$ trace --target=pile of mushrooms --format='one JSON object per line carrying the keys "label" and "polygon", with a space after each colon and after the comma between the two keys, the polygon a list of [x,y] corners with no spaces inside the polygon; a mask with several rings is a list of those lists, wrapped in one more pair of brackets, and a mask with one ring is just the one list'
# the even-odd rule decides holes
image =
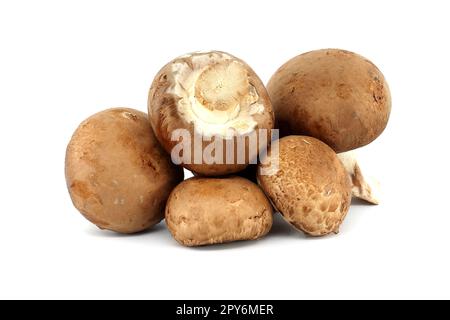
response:
{"label": "pile of mushrooms", "polygon": [[[337,232],[349,210],[353,196],[374,204],[379,201],[373,184],[365,178],[352,150],[369,144],[381,134],[387,125],[391,108],[390,92],[384,77],[375,65],[361,56],[344,50],[327,49],[310,52],[297,56],[279,68],[265,87],[254,71],[243,61],[229,54],[217,51],[192,53],[172,60],[159,71],[151,86],[148,99],[148,115],[129,108],[109,109],[91,116],[78,127],[67,148],[65,169],[67,186],[74,205],[88,220],[102,229],[129,234],[147,230],[164,219],[170,232],[179,243],[186,246],[198,246],[261,238],[271,230],[274,212],[278,212],[295,228],[311,236],[322,236]],[[191,170],[195,177],[185,180],[183,169]]]}

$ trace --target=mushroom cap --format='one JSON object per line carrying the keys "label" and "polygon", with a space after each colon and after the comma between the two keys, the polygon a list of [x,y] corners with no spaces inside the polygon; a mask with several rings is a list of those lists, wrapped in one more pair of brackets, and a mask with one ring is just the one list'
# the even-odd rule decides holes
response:
{"label": "mushroom cap", "polygon": [[164,216],[164,206],[171,191],[177,184],[183,180],[183,171],[181,167],[175,167],[166,153],[160,146],[153,133],[146,114],[129,108],[117,108],[103,111],[94,115],[83,122],[75,132],[67,148],[65,168],[67,185],[74,205],[87,219],[102,229],[106,229],[122,233],[133,233],[142,231],[160,222]]}
{"label": "mushroom cap", "polygon": [[277,124],[281,131],[281,136],[294,135],[306,135],[315,137],[331,146],[338,153],[355,149],[368,144],[377,138],[384,130],[387,124],[391,109],[391,97],[388,85],[383,75],[375,65],[364,57],[348,51],[333,49],[325,49],[306,53],[293,58],[281,67],[272,77],[267,87],[275,112]]}
{"label": "mushroom cap", "polygon": [[196,177],[184,181],[172,191],[166,207],[166,223],[174,238],[184,246],[199,246],[243,240],[252,240],[260,238],[268,233],[272,225],[272,207],[267,198],[258,186],[246,179],[239,177],[216,178]]}
{"label": "mushroom cap", "polygon": [[[271,175],[261,175],[262,163],[258,171],[258,182],[275,207],[289,223],[299,230],[313,236],[322,236],[333,232],[337,233],[349,209],[351,198],[351,186],[350,179],[343,165],[333,150],[324,143],[314,138],[305,136],[289,136],[272,143],[278,144],[279,152],[279,168],[277,172]],[[268,163],[276,161],[277,154],[273,151],[263,163]]]}
{"label": "mushroom cap", "polygon": [[[274,126],[274,116],[272,106],[266,88],[256,74],[244,61],[224,52],[212,51],[193,53],[176,58],[163,67],[156,76],[149,91],[148,107],[150,121],[156,136],[167,152],[171,153],[179,141],[172,141],[172,133],[178,129],[188,130],[192,138],[196,133],[208,138],[212,141],[202,141],[197,147],[192,142],[191,157],[189,161],[180,164],[186,168],[199,174],[209,176],[219,176],[238,172],[243,170],[258,154],[249,150],[248,141],[245,141],[244,151],[237,149],[238,143],[236,138],[256,133],[261,129],[267,130],[270,137],[270,131]],[[222,163],[216,163],[208,164],[203,161],[199,163],[194,161],[194,154],[199,150],[204,151],[213,140],[220,144],[225,145],[231,138],[235,147],[233,163],[226,162],[226,151],[223,155]],[[237,161],[237,152],[245,152],[245,162],[241,163]],[[258,137],[258,147],[263,148],[266,146]]]}

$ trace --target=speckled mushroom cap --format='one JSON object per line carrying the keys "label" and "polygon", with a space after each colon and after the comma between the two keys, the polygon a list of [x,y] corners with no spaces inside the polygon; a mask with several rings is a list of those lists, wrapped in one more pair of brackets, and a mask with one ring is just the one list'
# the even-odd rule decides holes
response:
{"label": "speckled mushroom cap", "polygon": [[260,238],[268,233],[272,225],[272,207],[261,189],[255,184],[246,179],[239,177],[215,178],[204,178],[196,177],[184,181],[172,191],[166,207],[166,223],[174,238],[180,243],[186,246],[197,246],[222,243],[243,240],[252,240]]}
{"label": "speckled mushroom cap", "polygon": [[285,63],[273,76],[269,82],[267,88],[274,108],[277,124],[281,131],[281,136],[294,135],[305,135],[312,136],[326,143],[338,153],[355,149],[368,144],[377,138],[384,130],[388,122],[391,109],[391,97],[388,85],[382,73],[372,62],[357,54],[345,50],[327,49],[309,52],[298,56]]}
{"label": "speckled mushroom cap", "polygon": [[[324,143],[314,138],[303,136],[287,136],[274,143],[279,145],[279,169],[274,175],[261,175],[261,165],[258,171],[258,180],[263,190],[283,217],[296,228],[312,236],[322,236],[333,232],[337,233],[341,224],[345,217],[349,208],[351,199],[351,184],[348,174],[334,151]],[[272,151],[262,163],[268,163],[275,161],[276,153]]]}
{"label": "speckled mushroom cap", "polygon": [[144,230],[154,225],[162,220],[164,216],[164,207],[169,194],[176,185],[183,180],[183,171],[181,167],[176,167],[171,163],[169,155],[162,149],[154,136],[146,114],[132,109],[124,108],[116,108],[107,110],[94,115],[83,122],[75,132],[67,148],[65,169],[67,185],[74,205],[85,217],[100,228],[123,233],[132,233]]}

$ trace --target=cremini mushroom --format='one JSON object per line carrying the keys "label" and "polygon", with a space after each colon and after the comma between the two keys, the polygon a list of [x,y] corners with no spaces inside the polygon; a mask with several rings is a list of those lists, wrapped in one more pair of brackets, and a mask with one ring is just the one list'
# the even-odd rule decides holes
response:
{"label": "cremini mushroom", "polygon": [[[188,169],[202,175],[217,176],[239,172],[250,163],[255,163],[259,149],[266,147],[270,140],[270,131],[274,125],[274,115],[267,91],[255,72],[243,61],[227,53],[215,51],[188,54],[175,59],[162,68],[156,76],[150,89],[148,103],[150,121],[157,137],[167,152],[180,155],[179,163]],[[188,138],[180,134],[180,130],[189,134]],[[178,150],[181,140],[184,147]],[[258,139],[252,146],[251,139]],[[201,137],[200,142],[193,137]]]}
{"label": "cremini mushroom", "polygon": [[129,108],[117,108],[107,110],[96,114],[84,121],[75,132],[67,148],[65,168],[67,185],[74,205],[87,219],[102,229],[106,229],[122,233],[135,233],[149,228],[161,221],[164,216],[164,209],[168,196],[177,183],[183,181],[183,172],[182,168],[174,166],[171,162],[168,154],[162,149],[154,136],[146,114]]}
{"label": "cremini mushroom", "polygon": [[168,228],[176,240],[184,246],[199,246],[223,243],[242,240],[253,240],[261,238],[268,233],[272,225],[272,206],[260,188],[255,184],[241,177],[214,178],[202,177],[196,177],[184,181],[172,191],[166,207],[166,221]]}
{"label": "cremini mushroom", "polygon": [[305,136],[287,136],[272,144],[279,144],[279,154],[272,152],[268,154],[268,159],[264,160],[265,166],[273,161],[280,161],[278,170],[269,175],[262,174],[263,164],[258,169],[258,182],[275,207],[289,223],[299,230],[313,236],[321,236],[337,232],[347,213],[351,202],[351,186],[349,177],[343,165],[333,150],[324,143],[314,138]]}
{"label": "cremini mushroom", "polygon": [[357,54],[345,50],[325,49],[306,53],[298,56],[285,63],[272,77],[268,84],[268,90],[275,112],[277,124],[281,131],[281,136],[294,135],[305,135],[314,137],[326,143],[338,153],[355,149],[368,144],[377,138],[384,130],[388,122],[391,109],[391,97],[388,85],[382,73],[372,62]]}

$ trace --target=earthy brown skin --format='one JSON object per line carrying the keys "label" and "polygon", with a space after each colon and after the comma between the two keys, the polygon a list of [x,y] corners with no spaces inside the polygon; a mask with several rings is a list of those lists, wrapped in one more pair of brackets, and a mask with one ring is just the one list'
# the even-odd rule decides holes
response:
{"label": "earthy brown skin", "polygon": [[170,158],[160,146],[153,133],[146,114],[132,109],[124,108],[117,108],[104,111],[94,115],[83,122],[75,132],[67,148],[65,170],[67,185],[74,205],[86,218],[100,228],[115,231],[121,233],[136,233],[147,229],[160,222],[164,216],[164,207],[169,194],[176,185],[183,180],[183,170],[171,164]]}
{"label": "earthy brown skin", "polygon": [[[334,151],[324,143],[314,138],[303,136],[288,136],[279,140],[279,171],[273,175],[261,175],[261,170],[258,170],[258,180],[262,188],[275,207],[291,225],[309,235],[314,236],[321,236],[337,232],[347,213],[351,202],[351,184],[350,179],[344,167]],[[268,154],[269,160],[276,155]]]}
{"label": "earthy brown skin", "polygon": [[[166,65],[159,71],[154,80],[149,91],[148,104],[149,118],[156,136],[165,150],[170,153],[178,141],[171,141],[171,135],[174,130],[182,128],[190,131],[191,136],[194,136],[194,129],[192,123],[187,123],[180,115],[177,111],[177,97],[165,91],[173,84],[173,76],[171,70],[171,65],[178,61],[189,61],[191,58],[178,58],[173,60]],[[274,128],[275,118],[271,102],[269,96],[265,87],[255,72],[243,61],[235,57],[233,58],[245,65],[247,69],[249,77],[249,83],[255,87],[261,102],[265,105],[265,110],[263,114],[253,116],[258,125],[255,131],[259,129],[267,129],[269,132],[267,141],[271,141],[270,130]],[[190,164],[182,164],[185,168],[204,176],[219,176],[231,174],[239,172],[246,168],[251,159],[257,156],[248,154],[246,157],[246,164],[237,164],[236,156],[233,164],[194,164],[193,158]],[[216,139],[212,140],[203,142],[202,150]],[[190,154],[194,155],[194,145]],[[237,146],[236,138],[233,145]],[[234,155],[237,155],[236,146]],[[250,149],[246,145],[246,150]],[[225,141],[221,142],[225,145]]]}
{"label": "earthy brown skin", "polygon": [[306,135],[314,137],[326,143],[339,153],[355,149],[368,144],[377,138],[384,130],[387,124],[391,109],[391,97],[388,85],[382,73],[372,62],[357,54],[348,51],[333,49],[327,49],[305,53],[294,58],[282,66],[273,76],[269,82],[267,87],[275,112],[277,124],[281,131],[281,136],[294,135]]}
{"label": "earthy brown skin", "polygon": [[262,237],[268,233],[272,225],[272,208],[268,200],[260,188],[255,184],[246,179],[239,177],[217,178],[196,177],[186,180],[175,188],[171,194],[166,207],[166,223],[174,238],[181,244],[187,246],[199,246],[224,243],[243,240],[254,240]]}

